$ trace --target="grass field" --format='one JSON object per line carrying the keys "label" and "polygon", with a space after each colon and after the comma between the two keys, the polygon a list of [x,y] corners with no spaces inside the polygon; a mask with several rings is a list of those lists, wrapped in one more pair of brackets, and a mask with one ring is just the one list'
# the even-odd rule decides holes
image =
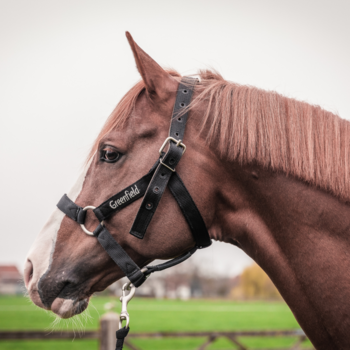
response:
{"label": "grass field", "polygon": [[[288,307],[282,302],[243,302],[204,300],[194,300],[188,301],[144,299],[134,298],[128,308],[131,319],[131,332],[181,331],[223,331],[246,330],[287,330],[300,328]],[[76,339],[71,341],[0,341],[0,350],[12,350],[16,349],[30,350],[55,349],[76,350],[98,350],[98,342],[89,340],[79,340],[79,334],[82,330],[82,325],[79,321],[61,320],[59,324],[55,324],[53,315],[34,306],[25,297],[0,297],[0,330],[45,330],[49,332],[54,329],[59,330],[74,329],[78,332]],[[144,350],[157,350],[194,349],[205,340],[198,338],[168,339],[141,339],[133,340],[134,344],[140,346]],[[98,329],[99,325],[99,318],[105,311],[104,306],[109,302],[114,302],[116,306],[115,312],[119,311],[120,304],[117,298],[109,297],[94,297],[88,309],[89,317],[79,316],[85,330]],[[263,348],[273,349],[292,345],[295,339],[287,338],[242,338],[241,342],[252,348]],[[207,349],[234,349],[233,345],[224,339],[220,339]]]}

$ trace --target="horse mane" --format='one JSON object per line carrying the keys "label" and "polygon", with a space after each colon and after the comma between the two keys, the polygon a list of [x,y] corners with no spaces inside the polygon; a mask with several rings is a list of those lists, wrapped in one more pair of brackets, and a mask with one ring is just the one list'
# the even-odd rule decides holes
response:
{"label": "horse mane", "polygon": [[331,192],[344,200],[350,200],[350,183],[349,179],[350,167],[350,123],[334,114],[319,107],[284,96],[272,91],[265,91],[256,87],[240,85],[223,79],[216,71],[200,71],[201,82],[198,88],[200,93],[192,103],[192,108],[207,100],[207,108],[202,123],[202,130],[209,128],[206,137],[208,143],[217,149],[220,155],[230,161],[237,161],[242,164],[257,163],[265,168],[291,175],[327,191]]}
{"label": "horse mane", "polygon": [[[201,133],[205,135],[207,142],[223,160],[238,162],[242,164],[258,164],[264,168],[290,175],[308,183],[330,192],[343,200],[350,200],[350,123],[334,114],[317,106],[286,97],[273,91],[266,91],[252,86],[240,85],[236,83],[224,80],[222,76],[215,71],[207,70],[199,71],[200,82],[196,87],[197,94],[188,109],[192,109],[203,103],[207,106],[202,119]],[[137,98],[144,88],[144,84],[141,80],[125,95],[107,121],[95,143],[89,157],[96,151],[99,140],[109,131],[124,124],[134,107]],[[175,78],[180,76],[174,71],[169,71]]]}

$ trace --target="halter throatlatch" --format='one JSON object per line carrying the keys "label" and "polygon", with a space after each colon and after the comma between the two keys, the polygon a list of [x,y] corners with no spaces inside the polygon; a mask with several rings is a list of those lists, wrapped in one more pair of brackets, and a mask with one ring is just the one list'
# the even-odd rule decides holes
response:
{"label": "halter throatlatch", "polygon": [[[123,288],[121,321],[125,319],[127,323],[125,327],[119,329],[117,333],[117,350],[122,348],[124,340],[129,330],[129,316],[126,310],[127,303],[132,297],[136,287],[140,286],[152,272],[163,270],[176,265],[188,259],[196,250],[210,246],[211,241],[203,219],[196,205],[176,171],[176,167],[186,150],[186,146],[182,141],[184,136],[188,113],[185,108],[190,104],[193,92],[197,79],[189,77],[183,77],[179,85],[171,121],[169,136],[164,142],[160,149],[160,156],[149,172],[137,181],[116,194],[97,207],[89,206],[83,208],[77,205],[65,194],[56,206],[70,218],[80,224],[85,233],[95,236],[108,254],[130,280]],[[162,196],[167,186],[177,202],[191,230],[196,246],[188,252],[162,264],[146,267],[141,270],[112,236],[103,223],[107,219],[143,196],[143,199],[130,231],[132,235],[140,239],[144,237]],[[93,232],[88,231],[84,225],[87,209],[92,209],[100,223]],[[163,152],[167,144],[169,146],[167,152]],[[125,291],[130,289],[130,294],[125,295]]]}

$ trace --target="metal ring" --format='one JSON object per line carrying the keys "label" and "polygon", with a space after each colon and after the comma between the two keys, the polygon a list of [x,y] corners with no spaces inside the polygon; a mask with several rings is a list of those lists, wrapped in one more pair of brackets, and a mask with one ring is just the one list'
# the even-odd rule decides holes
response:
{"label": "metal ring", "polygon": [[[88,230],[87,229],[84,224],[82,224],[80,225],[83,231],[87,234],[91,236],[95,235],[92,233],[94,232],[92,232]],[[93,210],[97,207],[91,206],[87,206],[83,208],[83,211],[85,211],[89,209]],[[101,221],[100,223],[102,227],[104,223],[104,222],[105,221]]]}

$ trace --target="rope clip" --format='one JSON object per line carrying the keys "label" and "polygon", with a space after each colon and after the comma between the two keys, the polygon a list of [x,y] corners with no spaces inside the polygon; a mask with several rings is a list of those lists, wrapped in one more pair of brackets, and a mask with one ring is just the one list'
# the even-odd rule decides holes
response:
{"label": "rope clip", "polygon": [[[127,310],[127,306],[129,302],[133,297],[136,291],[136,287],[130,282],[123,284],[122,291],[122,295],[120,298],[122,305],[121,311],[119,319],[119,329],[123,328],[122,327],[122,323],[125,319],[126,322],[126,326],[124,327],[128,328],[129,326],[130,318]],[[127,294],[126,293],[127,291],[131,291]]]}

